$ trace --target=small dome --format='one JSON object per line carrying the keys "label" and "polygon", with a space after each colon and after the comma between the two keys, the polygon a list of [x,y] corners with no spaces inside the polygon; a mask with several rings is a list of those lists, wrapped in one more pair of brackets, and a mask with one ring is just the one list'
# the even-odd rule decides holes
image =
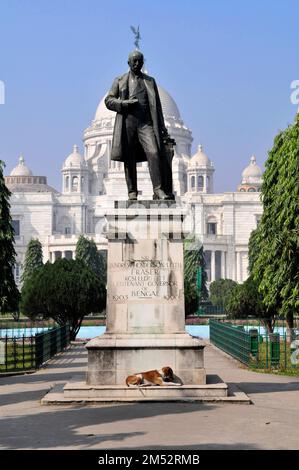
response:
{"label": "small dome", "polygon": [[256,163],[256,157],[253,155],[250,159],[250,164],[243,170],[242,175],[242,179],[241,183],[238,187],[238,192],[251,192],[260,191],[261,186],[262,182],[263,173],[261,169]]}
{"label": "small dome", "polygon": [[253,177],[262,177],[263,172],[262,171],[260,167],[256,164],[256,157],[253,155],[250,159],[250,164],[243,170],[242,175],[242,179],[245,179]]}
{"label": "small dome", "polygon": [[193,167],[202,166],[206,167],[207,166],[212,166],[211,163],[210,159],[207,156],[203,151],[202,145],[198,145],[198,149],[196,153],[191,158],[189,162],[189,167]]}
{"label": "small dome", "polygon": [[79,153],[78,146],[74,144],[73,151],[66,159],[63,166],[65,168],[75,168],[82,167],[85,163],[85,161],[81,154]]}
{"label": "small dome", "polygon": [[21,155],[20,154],[19,160],[19,164],[11,171],[10,176],[33,176],[33,174],[31,170],[25,165],[25,161],[23,156]]}

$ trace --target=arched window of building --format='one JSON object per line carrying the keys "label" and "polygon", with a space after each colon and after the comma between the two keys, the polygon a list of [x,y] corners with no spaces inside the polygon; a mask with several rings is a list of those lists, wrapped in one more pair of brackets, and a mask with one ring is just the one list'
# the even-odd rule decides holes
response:
{"label": "arched window of building", "polygon": [[55,251],[54,254],[55,261],[58,259],[62,258],[62,252],[60,251]]}
{"label": "arched window of building", "polygon": [[20,235],[20,220],[17,220],[13,219],[12,221],[12,225],[14,232],[15,237],[19,237]]}
{"label": "arched window of building", "polygon": [[210,235],[217,235],[217,221],[215,217],[209,217],[207,221],[207,234]]}
{"label": "arched window of building", "polygon": [[62,234],[65,235],[71,235],[72,233],[72,224],[70,218],[66,216],[62,216],[60,219],[57,227],[57,231]]}
{"label": "arched window of building", "polygon": [[251,187],[248,189],[248,192],[256,192],[255,188]]}
{"label": "arched window of building", "polygon": [[69,176],[66,176],[65,181],[65,187],[66,191],[69,191]]}
{"label": "arched window of building", "polygon": [[16,263],[14,266],[13,271],[14,277],[16,284],[19,284],[20,282],[21,277],[21,273],[20,264]]}
{"label": "arched window of building", "polygon": [[185,171],[183,174],[183,186],[182,190],[184,194],[187,190],[187,174]]}
{"label": "arched window of building", "polygon": [[78,192],[78,178],[77,176],[73,176],[72,179],[72,191],[77,192]]}
{"label": "arched window of building", "polygon": [[219,280],[221,277],[221,251],[217,251],[219,250],[215,251],[215,280]]}
{"label": "arched window of building", "polygon": [[204,181],[204,179],[202,175],[198,175],[197,179],[197,183],[198,189],[199,191],[203,191]]}

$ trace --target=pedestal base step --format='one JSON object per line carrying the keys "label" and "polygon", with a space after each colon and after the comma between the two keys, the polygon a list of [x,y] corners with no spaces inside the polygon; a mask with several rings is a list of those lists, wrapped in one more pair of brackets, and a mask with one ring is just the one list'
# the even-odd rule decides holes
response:
{"label": "pedestal base step", "polygon": [[223,383],[203,385],[191,385],[159,387],[158,386],[138,387],[128,387],[121,385],[90,386],[83,382],[74,382],[66,384],[62,389],[61,385],[53,388],[41,401],[42,405],[55,404],[87,403],[120,402],[220,402],[243,403],[250,404],[251,402],[246,394],[235,388],[232,392],[228,393],[228,388],[227,384]]}

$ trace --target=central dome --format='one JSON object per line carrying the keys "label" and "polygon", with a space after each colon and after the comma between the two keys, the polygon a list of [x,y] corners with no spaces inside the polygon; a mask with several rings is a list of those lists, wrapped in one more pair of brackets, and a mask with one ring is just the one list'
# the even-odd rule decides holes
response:
{"label": "central dome", "polygon": [[[172,97],[160,86],[158,88],[159,94],[162,106],[163,114],[165,119],[170,118],[180,121],[181,119],[178,107]],[[115,112],[111,111],[106,108],[105,102],[106,94],[100,102],[97,108],[94,120],[96,121],[100,121],[104,119],[109,119],[115,116]]]}

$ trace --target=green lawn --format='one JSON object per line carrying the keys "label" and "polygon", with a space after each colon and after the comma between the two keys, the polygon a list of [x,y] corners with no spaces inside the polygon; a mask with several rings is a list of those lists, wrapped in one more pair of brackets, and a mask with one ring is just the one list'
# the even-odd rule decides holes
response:
{"label": "green lawn", "polygon": [[270,348],[270,343],[263,342],[259,346],[259,353],[257,362],[253,358],[251,362],[250,361],[249,368],[252,370],[263,373],[273,373],[281,375],[295,376],[299,377],[299,364],[294,366],[291,362],[291,356],[292,352],[290,349],[290,345],[284,341],[280,341],[280,359],[278,365],[273,364],[271,367]]}
{"label": "green lawn", "polygon": [[0,364],[0,372],[9,372],[27,370],[35,368],[35,345],[28,344],[24,344],[24,348],[22,343],[18,343],[14,344],[10,342],[8,344],[7,351],[6,364]]}

